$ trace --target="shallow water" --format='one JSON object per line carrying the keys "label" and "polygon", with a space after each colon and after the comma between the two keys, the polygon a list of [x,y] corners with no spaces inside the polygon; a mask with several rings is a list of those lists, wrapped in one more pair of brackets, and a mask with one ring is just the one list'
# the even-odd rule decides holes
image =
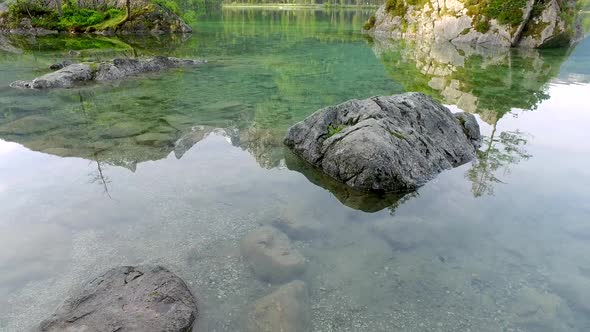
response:
{"label": "shallow water", "polygon": [[[0,52],[0,331],[24,331],[50,314],[67,293],[91,276],[119,264],[161,263],[189,282],[202,304],[198,331],[241,331],[254,301],[277,287],[258,280],[239,253],[239,242],[247,232],[261,225],[287,220],[303,229],[293,241],[309,262],[304,275],[311,297],[313,331],[590,331],[590,112],[585,98],[590,94],[590,39],[569,51],[495,50],[374,40],[362,36],[358,29],[371,12],[228,10],[201,20],[190,38],[149,37],[130,39],[56,37],[11,40],[13,47]],[[381,197],[357,195],[326,179],[283,149],[281,141],[287,127],[320,108],[350,99],[397,93],[418,90],[439,99],[454,111],[465,110],[476,114],[486,138],[477,161],[445,172],[413,194]],[[46,72],[49,64],[63,59],[68,49],[80,50],[83,59],[156,54],[209,59],[208,65],[118,82],[57,91],[20,91],[7,87],[14,80],[31,78]]]}

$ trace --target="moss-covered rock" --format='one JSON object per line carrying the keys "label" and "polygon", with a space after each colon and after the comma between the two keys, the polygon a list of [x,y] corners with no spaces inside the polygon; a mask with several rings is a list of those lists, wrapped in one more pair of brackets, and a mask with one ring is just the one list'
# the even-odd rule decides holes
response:
{"label": "moss-covered rock", "polygon": [[582,35],[581,27],[575,0],[448,0],[443,2],[436,0],[388,0],[377,12],[374,18],[363,27],[372,34],[396,38],[410,38],[431,39],[437,41],[450,41],[456,43],[502,46],[514,46],[535,48],[568,46],[579,40]]}
{"label": "moss-covered rock", "polygon": [[[152,0],[146,0],[132,1],[130,9],[126,7],[126,2],[118,0],[77,1],[35,0],[11,0],[0,8],[0,31],[37,35],[62,31],[82,33],[100,33],[104,34],[121,33],[189,33],[192,29],[172,9],[160,4],[160,1]],[[59,2],[64,4],[59,6]]]}

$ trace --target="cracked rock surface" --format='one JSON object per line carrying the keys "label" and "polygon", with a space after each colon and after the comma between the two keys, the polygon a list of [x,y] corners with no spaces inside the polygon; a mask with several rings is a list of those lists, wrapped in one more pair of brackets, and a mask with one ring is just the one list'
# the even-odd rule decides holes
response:
{"label": "cracked rock surface", "polygon": [[448,109],[424,94],[418,93],[406,93],[398,95],[370,98],[363,100],[351,100],[338,105],[325,108],[318,111],[289,129],[284,141],[295,153],[333,178],[355,189],[363,191],[380,191],[389,192],[411,190],[422,185],[444,170],[459,166],[473,159],[480,140],[480,134],[476,119],[471,114],[463,113],[452,114]]}
{"label": "cracked rock surface", "polygon": [[132,331],[154,331],[186,332],[191,331],[198,312],[196,300],[183,280],[162,266],[115,267],[87,283],[80,291],[66,299],[53,315],[41,323],[38,330],[45,332],[70,331],[100,332]]}

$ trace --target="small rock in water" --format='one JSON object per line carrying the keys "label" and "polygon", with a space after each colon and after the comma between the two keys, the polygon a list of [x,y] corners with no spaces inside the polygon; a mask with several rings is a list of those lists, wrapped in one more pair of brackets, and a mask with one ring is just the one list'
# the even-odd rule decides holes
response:
{"label": "small rock in water", "polygon": [[270,294],[256,301],[254,311],[250,318],[248,326],[248,331],[253,332],[302,332],[309,330],[310,314],[306,286],[304,282],[296,280],[282,286]]}
{"label": "small rock in water", "polygon": [[105,331],[158,331],[181,332],[191,331],[198,312],[196,300],[183,280],[162,266],[141,266],[135,267],[126,266],[114,268],[87,283],[80,292],[66,299],[52,316],[40,324],[39,331],[45,332],[74,331],[100,332]]}
{"label": "small rock in water", "polygon": [[294,279],[305,271],[305,260],[298,250],[294,248],[290,240],[285,234],[273,227],[267,226],[263,226],[251,232],[242,240],[241,247],[242,254],[249,262],[255,274],[263,280],[273,282],[282,282]]}

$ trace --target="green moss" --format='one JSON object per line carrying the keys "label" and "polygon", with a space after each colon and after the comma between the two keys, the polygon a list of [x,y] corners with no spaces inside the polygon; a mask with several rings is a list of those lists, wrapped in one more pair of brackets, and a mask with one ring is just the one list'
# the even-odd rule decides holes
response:
{"label": "green moss", "polygon": [[103,30],[106,28],[116,26],[124,17],[124,11],[114,8],[106,8],[103,10],[97,10],[84,8],[80,8],[75,0],[65,1],[62,7],[62,16],[58,14],[57,8],[48,7],[44,0],[18,0],[9,7],[8,15],[10,27],[17,27],[20,21],[24,18],[30,18],[32,27],[56,30],[78,32],[84,32],[90,30]]}
{"label": "green moss", "polygon": [[484,33],[490,30],[490,20],[494,19],[498,21],[498,23],[504,25],[517,26],[523,22],[524,16],[524,12],[523,11],[527,4],[527,0],[512,0],[508,1],[504,0],[465,0],[464,3],[467,9],[467,14],[473,18],[475,30]]}
{"label": "green moss", "polygon": [[489,3],[484,12],[486,16],[495,19],[497,19],[500,24],[507,24],[512,26],[516,26],[522,23],[524,14],[523,10],[526,6],[528,0],[512,0],[508,1],[504,0],[489,0]]}
{"label": "green moss", "polygon": [[335,125],[330,125],[327,127],[328,133],[328,137],[331,137],[339,133],[346,128],[346,126],[341,124],[340,125],[334,126]]}
{"label": "green moss", "polygon": [[475,22],[474,29],[479,32],[481,33],[485,33],[489,31],[490,29],[490,22],[486,20],[479,20]]}
{"label": "green moss", "polygon": [[389,131],[390,134],[395,137],[401,140],[405,140],[406,138],[406,137],[403,133],[396,131]]}
{"label": "green moss", "polygon": [[406,13],[407,12],[407,8],[406,4],[404,0],[386,0],[385,7],[385,9],[390,15],[403,17]]}
{"label": "green moss", "polygon": [[376,17],[374,15],[369,18],[369,20],[363,25],[363,29],[365,30],[368,30],[372,29],[375,25],[376,21]]}

